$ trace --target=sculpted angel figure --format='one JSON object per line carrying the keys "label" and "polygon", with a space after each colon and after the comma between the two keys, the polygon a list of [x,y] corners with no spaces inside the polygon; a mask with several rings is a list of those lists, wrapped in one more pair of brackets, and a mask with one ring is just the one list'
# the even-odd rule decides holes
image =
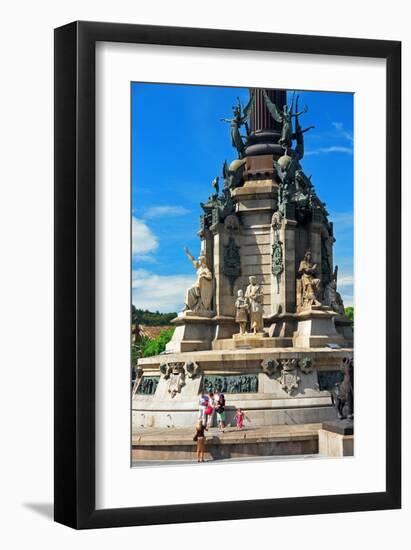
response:
{"label": "sculpted angel figure", "polygon": [[193,286],[186,290],[185,301],[186,309],[199,313],[211,310],[211,306],[213,294],[213,277],[211,272],[206,263],[206,259],[204,255],[200,255],[197,261],[185,246],[184,251],[196,270],[197,274],[197,279]]}
{"label": "sculpted angel figure", "polygon": [[230,123],[230,131],[232,146],[237,149],[239,159],[243,158],[245,153],[245,148],[243,139],[240,133],[240,128],[244,125],[246,126],[247,136],[249,132],[247,122],[247,121],[250,116],[254,103],[254,93],[252,93],[249,101],[246,106],[242,109],[240,101],[238,98],[238,105],[233,106],[233,118],[224,118],[220,120]]}
{"label": "sculpted angel figure", "polygon": [[[296,105],[295,126],[295,134],[292,134],[291,138],[296,140],[295,151],[298,159],[301,160],[304,156],[304,133],[316,127],[312,125],[302,130],[299,120],[298,106],[299,96],[297,96],[296,101]],[[306,112],[307,108],[306,106],[304,112]]]}
{"label": "sculpted angel figure", "polygon": [[[309,111],[306,105],[303,110],[299,112],[293,112],[293,100],[290,108],[286,105],[284,105],[283,110],[279,111],[274,103],[270,99],[265,90],[263,92],[266,105],[268,110],[275,121],[282,124],[282,134],[279,143],[285,149],[291,148],[292,140],[294,137],[292,129],[292,117],[296,118],[301,115]],[[299,132],[306,132],[309,128],[308,128]]]}
{"label": "sculpted angel figure", "polygon": [[311,252],[309,249],[305,254],[304,258],[300,263],[298,273],[301,278],[302,306],[321,305],[319,299],[321,284],[321,280],[315,277],[317,265],[312,263],[312,257]]}

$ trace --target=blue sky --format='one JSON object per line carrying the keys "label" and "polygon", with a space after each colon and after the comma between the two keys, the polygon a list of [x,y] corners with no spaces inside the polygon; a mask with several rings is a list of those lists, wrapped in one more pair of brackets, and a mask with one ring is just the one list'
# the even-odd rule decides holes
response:
{"label": "blue sky", "polygon": [[[133,280],[133,303],[136,307],[167,312],[182,309],[185,288],[193,282],[195,274],[183,251],[186,245],[194,255],[198,254],[200,242],[197,236],[201,211],[200,201],[205,201],[213,191],[211,183],[217,174],[221,176],[222,164],[225,159],[229,162],[237,156],[231,145],[228,125],[219,119],[230,116],[237,97],[245,104],[248,99],[248,89],[242,88],[136,83],[131,84],[132,114],[132,177],[133,253],[132,258]],[[298,92],[300,96],[299,108],[308,105],[308,111],[300,120],[302,126],[315,125],[314,129],[305,134],[305,156],[302,162],[305,173],[311,175],[318,195],[325,202],[335,229],[334,263],[339,265],[339,288],[346,306],[353,303],[353,95],[327,92]]]}

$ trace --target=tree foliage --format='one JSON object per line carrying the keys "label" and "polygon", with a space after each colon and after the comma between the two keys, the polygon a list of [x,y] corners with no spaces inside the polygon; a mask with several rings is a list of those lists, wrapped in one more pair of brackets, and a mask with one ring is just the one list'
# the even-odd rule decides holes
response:
{"label": "tree foliage", "polygon": [[144,349],[144,348],[150,341],[150,339],[146,337],[140,337],[132,344],[131,351],[131,363],[134,367],[135,366],[138,358],[142,357],[142,353]]}
{"label": "tree foliage", "polygon": [[160,326],[169,325],[172,319],[177,316],[177,312],[163,313],[158,312],[160,311],[153,312],[146,310],[138,309],[132,304],[132,323],[150,326]]}
{"label": "tree foliage", "polygon": [[347,318],[353,322],[354,322],[354,307],[352,306],[350,306],[345,308],[345,314]]}
{"label": "tree foliage", "polygon": [[168,328],[170,329],[165,329],[160,332],[159,336],[154,339],[149,340],[145,343],[141,352],[141,357],[148,357],[157,355],[161,353],[165,350],[166,345],[171,339],[173,335],[175,328]]}

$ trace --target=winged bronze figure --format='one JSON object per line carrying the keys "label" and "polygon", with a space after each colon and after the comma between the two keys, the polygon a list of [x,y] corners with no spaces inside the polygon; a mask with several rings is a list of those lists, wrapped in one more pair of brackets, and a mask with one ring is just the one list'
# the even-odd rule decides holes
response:
{"label": "winged bronze figure", "polygon": [[307,112],[308,108],[305,106],[301,112],[293,112],[293,107],[294,97],[290,108],[286,105],[284,105],[283,110],[279,111],[276,105],[271,100],[264,89],[263,94],[267,108],[274,120],[282,125],[282,133],[279,142],[284,149],[291,147],[293,134],[292,129],[292,117],[296,118],[301,115]]}
{"label": "winged bronze figure", "polygon": [[233,107],[233,118],[224,118],[220,120],[230,123],[230,131],[232,146],[238,151],[238,158],[243,158],[245,153],[245,146],[243,140],[243,138],[240,133],[240,128],[245,124],[247,135],[248,137],[249,131],[247,122],[251,114],[255,97],[254,92],[252,92],[249,100],[246,106],[243,109],[240,101],[238,97],[238,104]]}

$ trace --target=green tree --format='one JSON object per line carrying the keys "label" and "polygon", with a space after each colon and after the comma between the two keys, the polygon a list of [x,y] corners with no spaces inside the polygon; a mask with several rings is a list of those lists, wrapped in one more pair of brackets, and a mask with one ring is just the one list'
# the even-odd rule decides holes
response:
{"label": "green tree", "polygon": [[345,308],[345,314],[347,318],[353,322],[354,322],[354,307],[352,306],[350,306]]}
{"label": "green tree", "polygon": [[177,316],[176,312],[165,313],[161,313],[158,311],[154,312],[147,310],[138,309],[132,304],[132,323],[136,324],[140,324],[150,326],[160,326],[169,325],[172,319]]}
{"label": "green tree", "polygon": [[132,366],[135,366],[137,362],[137,359],[142,356],[142,353],[144,348],[150,340],[146,337],[140,337],[132,344],[131,349],[131,362]]}
{"label": "green tree", "polygon": [[165,350],[166,345],[171,339],[173,335],[175,328],[170,328],[161,331],[159,335],[154,339],[147,341],[143,347],[141,357],[148,357],[157,355],[161,353]]}

